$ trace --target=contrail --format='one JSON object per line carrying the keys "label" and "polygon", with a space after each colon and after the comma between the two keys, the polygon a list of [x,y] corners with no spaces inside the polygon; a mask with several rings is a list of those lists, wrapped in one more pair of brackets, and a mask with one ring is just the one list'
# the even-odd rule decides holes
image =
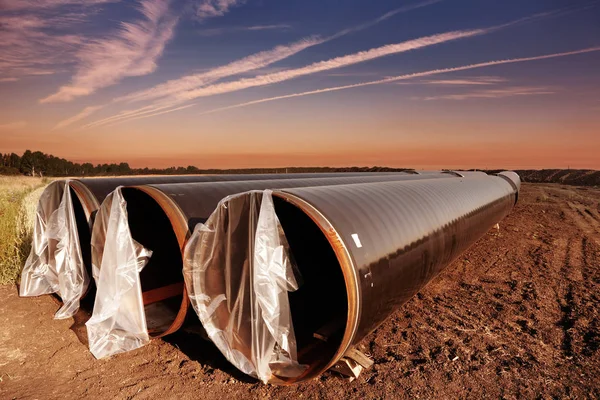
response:
{"label": "contrail", "polygon": [[132,118],[136,116],[145,114],[157,111],[166,109],[173,106],[178,103],[169,102],[168,104],[164,105],[157,103],[142,107],[138,109],[124,111],[118,114],[99,120],[89,123],[81,127],[82,129],[93,128],[93,127],[107,124],[111,123],[127,118]]}
{"label": "contrail", "polygon": [[[155,112],[151,114],[145,115],[138,115],[130,118],[126,121],[116,121],[111,123],[107,123],[108,126],[116,125],[120,122],[125,122],[133,120],[141,119],[153,116],[155,116],[172,112],[188,108],[196,105],[196,103],[192,103],[187,105],[186,105],[166,110],[162,111]],[[151,110],[147,112],[151,112],[155,110]],[[168,108],[168,106],[164,107],[162,108]]]}
{"label": "contrail", "polygon": [[[398,43],[386,45],[376,48],[330,59],[314,63],[306,66],[234,81],[215,84],[192,90],[183,91],[172,96],[170,107],[198,98],[237,91],[249,88],[269,85],[300,77],[368,61],[393,54],[397,54],[451,41],[481,35],[487,33],[487,29],[471,29],[473,30],[454,31],[427,36]],[[167,107],[159,105],[151,105],[129,112],[110,117],[90,123],[84,127],[95,127],[119,120],[146,114],[161,110]]]}
{"label": "contrail", "polygon": [[[423,37],[399,43],[387,45],[311,64],[306,66],[258,76],[251,78],[247,78],[205,86],[192,90],[183,91],[173,95],[171,100],[152,106],[143,107],[126,115],[122,114],[88,124],[88,127],[98,126],[124,119],[128,119],[144,115],[153,116],[158,111],[162,114],[170,107],[174,107],[193,99],[238,91],[249,88],[269,85],[312,74],[342,67],[375,59],[393,54],[397,54],[455,40],[491,33],[514,25],[561,14],[573,10],[564,8],[522,18],[506,23],[485,28],[450,32]],[[383,80],[356,84],[362,86],[388,82],[388,80]],[[351,85],[347,87],[321,89],[325,91],[340,90],[357,86]],[[378,19],[390,18],[387,14]],[[293,97],[306,94],[287,95]],[[396,78],[394,80],[409,79],[407,78]],[[503,60],[499,63],[505,63],[509,60]],[[310,95],[316,92],[305,92]],[[378,20],[367,23],[376,23]],[[390,13],[400,12],[395,10]]]}
{"label": "contrail", "polygon": [[600,51],[600,46],[566,52],[529,57],[499,60],[448,68],[432,70],[397,76],[374,81],[365,82],[342,86],[327,88],[304,92],[261,99],[206,111],[198,115],[204,115],[257,104],[279,100],[318,94],[361,87],[375,85],[404,80],[434,75],[461,71],[498,65],[548,59]]}
{"label": "contrail", "polygon": [[[282,60],[308,48],[342,37],[346,35],[367,29],[398,14],[438,3],[444,0],[427,0],[421,2],[397,8],[386,13],[375,19],[354,27],[348,28],[324,38],[313,36],[288,45],[280,45],[270,50],[262,51],[202,73],[189,75],[174,79],[147,89],[116,98],[112,101],[117,103],[122,101],[133,102],[156,99],[163,97],[175,96],[179,93],[183,93],[212,83],[220,79],[262,68]],[[128,111],[87,124],[82,128],[90,128],[111,123],[118,120],[159,111],[186,101],[185,99],[170,100],[167,107],[160,104],[155,104]]]}

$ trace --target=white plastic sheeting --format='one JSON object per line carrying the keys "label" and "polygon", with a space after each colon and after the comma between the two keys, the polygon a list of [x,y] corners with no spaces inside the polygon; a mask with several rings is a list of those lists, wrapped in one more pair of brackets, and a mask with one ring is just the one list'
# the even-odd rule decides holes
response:
{"label": "white plastic sheeting", "polygon": [[139,274],[153,253],[134,240],[130,233],[126,203],[119,187],[105,199],[101,207],[110,207],[110,213],[101,212],[97,215],[108,215],[107,220],[97,220],[92,237],[92,247],[103,246],[102,259],[94,261],[93,272],[97,288],[93,314],[90,320],[86,323],[90,350],[96,358],[101,358],[135,349],[147,344],[150,340],[147,328]]}
{"label": "white plastic sheeting", "polygon": [[[250,192],[253,207],[240,207],[237,200],[247,201],[248,197],[237,195],[227,197],[220,202],[216,210],[206,222],[197,226],[186,247],[184,257],[184,277],[191,302],[209,336],[229,361],[242,371],[265,382],[277,380],[277,377],[297,377],[307,369],[297,361],[297,350],[289,303],[288,292],[298,290],[299,274],[288,252],[288,244],[274,209],[271,190]],[[217,247],[227,247],[253,240],[254,246],[244,246],[245,251],[222,254],[216,251]],[[251,210],[247,214],[242,210]]]}
{"label": "white plastic sheeting", "polygon": [[55,315],[54,319],[63,319],[71,317],[78,311],[80,299],[87,289],[90,281],[82,256],[74,210],[71,195],[69,180],[51,183],[44,191],[39,200],[33,234],[32,248],[23,270],[21,279],[20,296],[37,296],[45,294],[56,293],[62,298],[63,305]]}

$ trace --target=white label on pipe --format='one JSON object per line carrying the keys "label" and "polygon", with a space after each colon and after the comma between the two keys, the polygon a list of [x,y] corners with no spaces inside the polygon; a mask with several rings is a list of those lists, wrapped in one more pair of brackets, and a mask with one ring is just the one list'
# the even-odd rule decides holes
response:
{"label": "white label on pipe", "polygon": [[357,248],[361,248],[362,246],[361,242],[359,238],[358,234],[354,233],[355,234],[351,234],[351,236],[354,241]]}

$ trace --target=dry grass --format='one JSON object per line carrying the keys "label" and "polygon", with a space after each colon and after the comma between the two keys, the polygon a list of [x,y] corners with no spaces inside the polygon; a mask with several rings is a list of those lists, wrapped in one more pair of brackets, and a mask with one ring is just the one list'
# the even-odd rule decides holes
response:
{"label": "dry grass", "polygon": [[47,178],[17,177],[0,177],[0,284],[14,283],[18,278],[30,250],[33,224],[38,200],[46,184],[50,182]]}

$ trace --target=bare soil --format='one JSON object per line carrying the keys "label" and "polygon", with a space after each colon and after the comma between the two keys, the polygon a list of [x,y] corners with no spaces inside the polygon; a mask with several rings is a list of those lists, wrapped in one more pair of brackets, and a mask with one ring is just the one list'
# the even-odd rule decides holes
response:
{"label": "bare soil", "polygon": [[98,398],[136,399],[317,398],[600,398],[600,190],[549,184],[524,184],[519,203],[512,214],[465,253],[415,297],[362,342],[361,349],[375,360],[375,365],[351,383],[330,372],[312,381],[289,387],[263,385],[237,372],[210,343],[202,340],[189,329],[135,351],[96,361],[86,347],[84,322],[88,316],[82,311],[73,319],[58,321],[51,319],[58,306],[50,296],[20,299],[15,286],[0,286],[0,399],[59,398],[63,399]]}

